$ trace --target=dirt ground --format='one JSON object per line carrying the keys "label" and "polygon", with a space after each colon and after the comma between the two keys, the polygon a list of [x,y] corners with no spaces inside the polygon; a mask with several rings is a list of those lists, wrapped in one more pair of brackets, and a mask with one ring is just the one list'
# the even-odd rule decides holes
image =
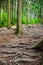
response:
{"label": "dirt ground", "polygon": [[[43,60],[42,61],[43,57],[42,59],[43,51],[43,25],[30,25],[26,26],[28,25],[24,25],[22,26],[23,30],[23,33],[21,34],[16,35],[15,33],[16,29],[16,26],[12,26],[12,28],[10,29],[4,28],[6,27],[0,28],[0,65],[41,65],[41,64]],[[41,50],[37,49],[39,50],[35,49],[32,49],[36,46],[37,47],[38,45],[40,49],[41,47]],[[41,45],[40,46],[40,44],[41,44]]]}

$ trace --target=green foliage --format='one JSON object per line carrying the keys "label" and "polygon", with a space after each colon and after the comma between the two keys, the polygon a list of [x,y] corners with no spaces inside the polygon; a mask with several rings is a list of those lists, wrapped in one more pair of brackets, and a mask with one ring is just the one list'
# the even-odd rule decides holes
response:
{"label": "green foliage", "polygon": [[22,20],[22,24],[26,24],[26,18],[23,14]]}
{"label": "green foliage", "polygon": [[[42,0],[41,1],[39,0],[29,0],[29,3],[28,0],[23,0],[23,6],[22,4],[23,8],[22,9],[23,13],[21,14],[23,14],[22,19],[22,24],[26,24],[27,23],[26,18],[26,11],[27,7],[29,7],[28,10],[29,11],[28,14],[29,14],[28,19],[28,24],[37,24],[41,23],[41,19],[42,21],[41,17],[41,10]],[[15,7],[13,8],[11,8],[11,12],[12,10],[11,14],[12,14],[13,12],[13,16],[11,15],[11,21],[11,25],[16,25],[17,21],[17,14],[16,9],[14,9],[16,6],[18,6],[12,3],[13,2],[12,0],[11,1],[12,5],[11,3],[11,7],[13,5]],[[5,26],[7,26],[8,16],[6,11],[3,11],[0,15],[0,27]],[[15,3],[18,1],[14,0],[14,2]],[[13,11],[12,9],[13,9],[15,10]],[[39,19],[38,18],[39,15]],[[0,4],[0,6],[1,6],[1,5]],[[16,12],[16,13],[15,14],[15,12]],[[34,16],[33,17],[33,15],[34,15]],[[31,16],[32,16],[32,17],[31,18]],[[40,13],[40,14],[39,14],[39,13]]]}
{"label": "green foliage", "polygon": [[[0,27],[8,26],[7,25],[7,20],[8,22],[7,13],[5,11],[1,14],[0,15]],[[41,23],[41,19],[39,17],[40,22],[39,23],[38,18],[32,18],[32,20],[29,16],[28,23],[29,24],[36,24]],[[11,25],[15,25],[17,22],[17,17],[15,13],[14,12],[13,18],[11,20]],[[26,24],[27,20],[26,22],[26,16],[24,14],[22,17],[22,24]]]}
{"label": "green foliage", "polygon": [[15,25],[17,22],[17,18],[16,14],[14,14],[11,21],[11,25]]}
{"label": "green foliage", "polygon": [[[35,18],[30,18],[29,16],[28,20],[28,24],[37,24],[41,23],[41,18],[39,18],[39,21],[37,17]],[[26,22],[26,16],[23,15],[22,22],[22,24],[26,24],[27,20]]]}
{"label": "green foliage", "polygon": [[0,27],[8,25],[7,24],[7,14],[4,10],[0,15]]}
{"label": "green foliage", "polygon": [[[0,15],[0,27],[6,27],[7,25],[8,17],[7,12],[3,11]],[[13,17],[11,19],[11,25],[15,25],[17,21],[17,17],[15,13],[14,13]]]}

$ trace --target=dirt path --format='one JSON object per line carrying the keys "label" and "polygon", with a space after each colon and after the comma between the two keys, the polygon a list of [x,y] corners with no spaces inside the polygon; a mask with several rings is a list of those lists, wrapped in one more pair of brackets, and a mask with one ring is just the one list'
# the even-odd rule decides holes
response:
{"label": "dirt path", "polygon": [[[43,26],[41,25],[32,25],[26,26],[28,25],[23,25],[23,32],[25,33],[16,35],[14,34],[15,32],[16,27],[12,27],[11,29],[1,28],[0,29],[0,65],[41,65],[42,59],[42,55],[41,55],[43,52],[43,45],[42,47],[43,43]],[[40,48],[40,42],[42,44],[41,47],[42,51],[34,49],[31,49],[34,47],[38,45]]]}

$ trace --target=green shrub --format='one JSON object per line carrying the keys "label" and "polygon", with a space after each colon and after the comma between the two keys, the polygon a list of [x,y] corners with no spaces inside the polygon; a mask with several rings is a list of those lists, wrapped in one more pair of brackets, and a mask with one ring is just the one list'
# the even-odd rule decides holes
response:
{"label": "green shrub", "polygon": [[34,24],[38,24],[38,18],[33,18],[31,23]]}
{"label": "green shrub", "polygon": [[17,23],[17,18],[16,14],[14,14],[12,20],[11,19],[11,24],[14,25]]}
{"label": "green shrub", "polygon": [[[41,19],[39,17],[39,21],[37,17],[35,18],[30,18],[29,16],[28,20],[28,24],[37,24],[41,23]],[[26,22],[26,16],[23,15],[22,20],[22,24],[26,24],[27,20]]]}
{"label": "green shrub", "polygon": [[4,10],[3,13],[0,14],[0,27],[5,26],[6,26],[7,22],[7,14]]}
{"label": "green shrub", "polygon": [[[6,11],[2,11],[4,12],[0,14],[0,27],[7,26],[8,16]],[[38,18],[32,18],[28,17],[28,24],[37,24],[41,23],[41,19],[42,20],[40,17],[38,21]],[[17,17],[16,13],[13,12],[13,17],[11,17],[11,25],[15,25],[17,22]],[[26,19],[26,15],[23,14],[22,19],[22,24],[26,24],[27,23]]]}
{"label": "green shrub", "polygon": [[23,14],[22,20],[22,24],[26,24],[26,18]]}

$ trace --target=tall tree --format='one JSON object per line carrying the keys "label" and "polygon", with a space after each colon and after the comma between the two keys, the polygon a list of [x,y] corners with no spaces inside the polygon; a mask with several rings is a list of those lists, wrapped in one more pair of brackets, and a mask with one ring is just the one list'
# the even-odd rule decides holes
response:
{"label": "tall tree", "polygon": [[16,33],[22,33],[22,23],[21,25],[22,21],[22,0],[18,0],[17,3],[17,26]]}
{"label": "tall tree", "polygon": [[6,0],[4,0],[4,5],[3,3],[4,9],[5,11],[6,9]]}
{"label": "tall tree", "polygon": [[26,11],[26,22],[28,25],[28,21],[29,11],[29,0],[27,0],[27,4]]}
{"label": "tall tree", "polygon": [[7,27],[8,29],[11,28],[11,20],[10,11],[11,13],[10,8],[10,0],[8,0],[8,18]]}
{"label": "tall tree", "polygon": [[42,13],[41,11],[42,17],[42,25],[43,23],[43,0],[42,1]]}
{"label": "tall tree", "polygon": [[41,23],[41,19],[40,21],[41,17],[41,7],[40,0],[39,1],[40,6],[38,7],[40,7],[38,11],[38,19],[39,23]]}

